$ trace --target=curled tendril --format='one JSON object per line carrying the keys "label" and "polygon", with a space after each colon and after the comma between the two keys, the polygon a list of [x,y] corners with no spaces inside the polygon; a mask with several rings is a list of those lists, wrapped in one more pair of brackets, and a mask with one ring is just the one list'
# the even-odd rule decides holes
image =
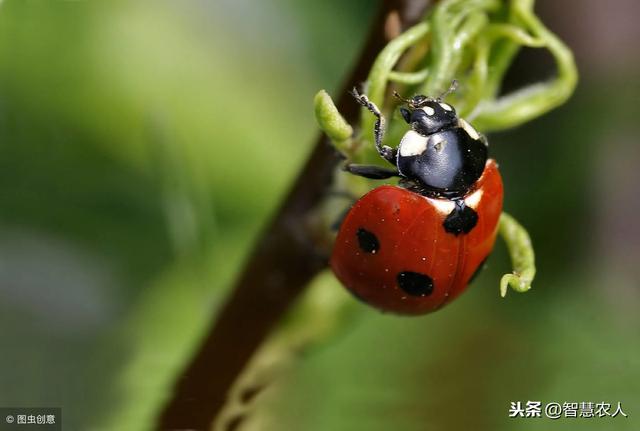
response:
{"label": "curled tendril", "polygon": [[350,154],[351,150],[350,146],[353,129],[341,115],[332,101],[331,98],[325,90],[320,90],[316,95],[314,99],[315,113],[316,120],[321,128],[331,140],[336,149],[345,154]]}
{"label": "curled tendril", "polygon": [[[564,103],[572,94],[577,83],[578,76],[572,52],[555,35],[548,30],[533,13],[533,0],[513,0],[511,11],[511,23],[507,26],[494,27],[488,35],[497,42],[506,38],[511,47],[501,48],[508,52],[502,55],[512,57],[519,46],[525,46],[548,49],[556,62],[557,74],[555,78],[549,81],[530,85],[514,92],[496,99],[495,96],[499,88],[497,77],[489,77],[487,89],[492,92],[487,99],[479,104],[477,111],[469,117],[480,130],[494,130],[510,128],[531,120]],[[503,60],[501,65],[497,60],[495,65],[503,71],[498,75],[501,79],[510,61]],[[489,60],[488,67],[492,65]]]}
{"label": "curled tendril", "polygon": [[516,292],[525,292],[529,290],[536,272],[535,265],[534,252],[529,235],[525,228],[521,225],[511,216],[503,212],[499,221],[499,232],[505,241],[510,254],[513,266],[513,273],[503,275],[500,284],[500,292],[502,297],[505,297],[509,286]]}

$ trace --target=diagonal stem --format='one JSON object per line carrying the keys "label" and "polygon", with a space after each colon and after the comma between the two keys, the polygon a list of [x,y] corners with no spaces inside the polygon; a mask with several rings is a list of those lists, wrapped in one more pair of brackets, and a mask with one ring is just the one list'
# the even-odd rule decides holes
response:
{"label": "diagonal stem", "polygon": [[[322,135],[317,141],[314,150],[286,199],[259,240],[240,274],[232,293],[189,363],[175,383],[171,396],[157,420],[158,429],[209,429],[216,415],[224,404],[227,392],[250,358],[291,304],[303,290],[313,276],[326,266],[326,259],[319,255],[303,228],[309,213],[325,196],[334,169],[339,160],[327,139]],[[353,124],[358,120],[359,106],[351,100],[346,90],[364,81],[377,55],[386,43],[383,30],[389,16],[399,17],[403,28],[415,23],[422,17],[429,0],[384,0],[359,59],[341,94],[337,105],[347,121]]]}

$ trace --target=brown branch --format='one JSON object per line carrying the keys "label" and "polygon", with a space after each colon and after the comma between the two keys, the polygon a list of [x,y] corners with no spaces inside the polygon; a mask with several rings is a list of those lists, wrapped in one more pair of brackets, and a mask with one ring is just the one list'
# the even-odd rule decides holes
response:
{"label": "brown branch", "polygon": [[[253,354],[288,308],[303,290],[313,276],[326,266],[326,260],[314,247],[302,227],[309,213],[323,198],[331,181],[333,171],[339,159],[325,137],[320,136],[314,150],[280,209],[256,245],[235,285],[233,292],[202,342],[201,346],[175,384],[172,396],[159,417],[158,426],[162,430],[184,429],[207,430],[224,404],[228,391]],[[356,124],[360,110],[347,94],[347,90],[364,81],[376,56],[386,43],[385,30],[391,34],[416,22],[424,13],[429,0],[384,0],[370,32],[368,40],[337,104],[340,111],[350,123]]]}

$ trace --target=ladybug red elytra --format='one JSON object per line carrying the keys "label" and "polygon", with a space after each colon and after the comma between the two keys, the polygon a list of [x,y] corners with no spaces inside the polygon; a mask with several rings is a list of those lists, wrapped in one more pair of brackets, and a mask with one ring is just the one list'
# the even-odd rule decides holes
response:
{"label": "ladybug red elytra", "polygon": [[376,148],[381,156],[393,165],[393,169],[371,166],[347,164],[344,169],[354,174],[373,179],[400,177],[399,186],[383,185],[369,192],[355,203],[342,222],[329,263],[338,279],[358,298],[381,310],[402,314],[424,314],[442,307],[463,292],[492,250],[502,209],[503,191],[502,180],[494,160],[488,159],[486,139],[464,120],[458,117],[454,107],[441,101],[444,95],[434,99],[420,95],[404,101],[408,106],[399,110],[411,128],[403,137],[397,149],[382,145],[384,119],[375,105],[354,89],[353,94],[358,102],[371,111],[377,118],[374,131]]}

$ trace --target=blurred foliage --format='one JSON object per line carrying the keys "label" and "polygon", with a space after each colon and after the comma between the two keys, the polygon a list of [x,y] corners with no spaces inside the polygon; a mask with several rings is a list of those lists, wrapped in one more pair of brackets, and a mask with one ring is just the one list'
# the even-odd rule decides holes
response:
{"label": "blurred foliage", "polygon": [[[220,1],[162,1],[60,2],[7,0],[0,7],[0,337],[5,346],[0,357],[0,406],[62,406],[66,429],[148,430],[178,371],[194,349],[259,230],[297,172],[316,133],[310,101],[317,88],[335,88],[353,62],[374,9],[368,2]],[[615,138],[620,131],[634,138],[640,131],[629,115],[637,105],[637,70],[614,77],[629,90],[611,98],[610,77],[591,77],[568,106],[515,132],[491,137],[493,156],[500,161],[506,188],[506,208],[528,226],[538,252],[538,280],[534,291],[500,300],[494,289],[495,278],[508,267],[504,248],[499,248],[472,290],[442,312],[415,320],[382,315],[354,302],[358,318],[337,337],[309,352],[258,397],[245,426],[268,424],[270,429],[339,430],[550,429],[548,421],[508,420],[509,401],[622,401],[629,418],[555,421],[553,429],[634,429],[638,427],[640,364],[636,239],[629,231],[619,242],[606,242],[615,223],[602,224],[602,220],[629,221],[633,194],[618,195],[609,181],[626,158],[603,164],[616,154],[638,161],[638,153]],[[319,280],[328,289],[340,289],[330,276]],[[631,252],[619,253],[618,243],[626,244]]]}

